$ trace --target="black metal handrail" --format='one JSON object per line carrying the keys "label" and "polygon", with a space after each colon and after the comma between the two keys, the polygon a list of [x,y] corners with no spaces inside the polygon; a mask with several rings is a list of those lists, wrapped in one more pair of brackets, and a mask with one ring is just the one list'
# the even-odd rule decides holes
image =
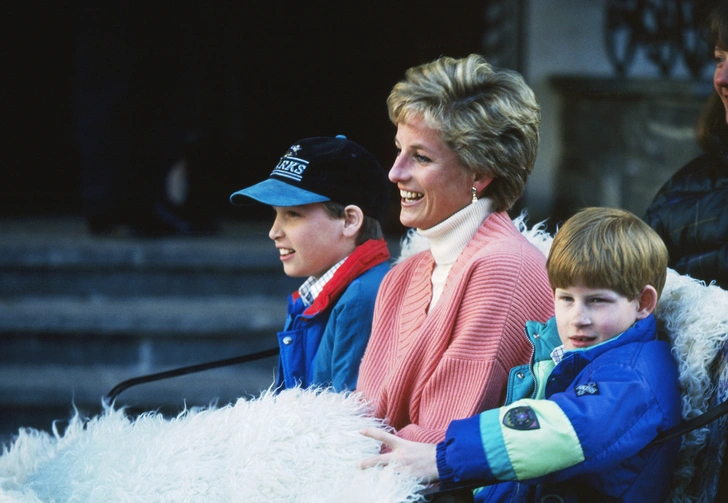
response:
{"label": "black metal handrail", "polygon": [[167,371],[141,376],[123,381],[117,385],[107,394],[106,398],[109,403],[112,403],[120,393],[131,387],[141,384],[199,372],[207,370],[249,362],[277,355],[279,354],[279,347],[267,349],[267,350],[231,358],[178,368]]}

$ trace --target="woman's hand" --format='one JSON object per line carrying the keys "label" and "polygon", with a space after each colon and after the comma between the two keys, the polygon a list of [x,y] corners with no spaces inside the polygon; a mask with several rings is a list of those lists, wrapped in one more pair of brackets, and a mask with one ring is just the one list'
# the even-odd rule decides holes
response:
{"label": "woman's hand", "polygon": [[439,478],[436,460],[436,445],[409,441],[374,428],[365,428],[359,432],[366,436],[381,442],[391,448],[391,452],[374,456],[360,462],[359,467],[363,469],[370,468],[379,465],[387,465],[391,463],[396,463],[401,467],[403,472],[413,476],[425,483],[436,482]]}

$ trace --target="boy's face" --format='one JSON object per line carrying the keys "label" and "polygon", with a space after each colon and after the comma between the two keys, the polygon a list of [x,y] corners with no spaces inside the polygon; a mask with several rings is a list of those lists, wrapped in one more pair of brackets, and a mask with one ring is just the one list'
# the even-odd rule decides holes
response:
{"label": "boy's face", "polygon": [[285,274],[292,277],[303,277],[314,276],[318,278],[334,265],[352,252],[355,247],[352,240],[345,237],[343,232],[345,219],[334,219],[325,209],[320,202],[301,206],[273,207],[276,214],[275,220],[269,234],[280,253],[280,259],[283,264]]}
{"label": "boy's face", "polygon": [[573,286],[565,288],[557,288],[554,292],[555,316],[558,330],[561,341],[567,350],[581,349],[591,347],[606,341],[620,334],[629,328],[636,320],[642,319],[651,313],[640,305],[640,297],[632,300],[612,290],[603,288],[591,288],[583,286]]}

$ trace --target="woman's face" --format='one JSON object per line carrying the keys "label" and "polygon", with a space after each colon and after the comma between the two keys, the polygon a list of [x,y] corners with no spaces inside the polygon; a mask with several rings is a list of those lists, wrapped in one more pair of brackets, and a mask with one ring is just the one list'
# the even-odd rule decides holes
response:
{"label": "woman's face", "polygon": [[401,209],[400,220],[404,226],[427,229],[441,222],[472,202],[471,187],[475,186],[479,193],[485,185],[476,180],[476,175],[465,168],[460,162],[456,154],[447,148],[440,139],[438,131],[427,126],[420,117],[415,116],[408,123],[398,123],[395,143],[399,152],[389,173],[389,179],[396,184],[400,192]]}
{"label": "woman's face", "polygon": [[726,111],[726,121],[728,124],[728,50],[716,46],[714,50],[714,54],[716,65],[713,82],[716,91],[720,97]]}

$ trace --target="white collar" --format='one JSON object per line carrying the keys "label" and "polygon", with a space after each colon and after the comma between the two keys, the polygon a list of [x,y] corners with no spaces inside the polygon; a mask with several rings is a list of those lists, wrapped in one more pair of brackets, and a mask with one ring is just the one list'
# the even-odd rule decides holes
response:
{"label": "white collar", "polygon": [[443,221],[428,229],[417,229],[418,233],[429,240],[431,253],[437,264],[450,264],[454,262],[488,216],[492,213],[491,202],[488,198],[480,198],[477,203],[468,205]]}

